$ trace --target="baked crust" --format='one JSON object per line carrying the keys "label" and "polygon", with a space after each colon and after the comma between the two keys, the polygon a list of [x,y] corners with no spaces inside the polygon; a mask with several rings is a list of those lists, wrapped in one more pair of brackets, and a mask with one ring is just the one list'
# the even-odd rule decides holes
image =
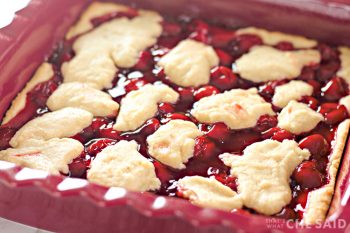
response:
{"label": "baked crust", "polygon": [[130,8],[126,6],[113,3],[92,2],[88,7],[83,13],[77,22],[72,26],[70,28],[66,35],[66,39],[70,39],[78,35],[88,31],[92,29],[93,25],[90,20],[96,17],[102,16],[109,13],[121,11],[125,11],[129,9]]}
{"label": "baked crust", "polygon": [[27,94],[38,84],[47,81],[53,77],[54,76],[54,72],[51,64],[44,62],[39,66],[31,79],[26,85],[21,92],[18,93],[16,97],[12,102],[10,107],[7,111],[5,116],[2,121],[1,125],[3,125],[7,123],[12,119],[25,107]]}
{"label": "baked crust", "polygon": [[[344,120],[338,127],[332,153],[330,157],[330,161],[328,167],[329,183],[323,187],[309,193],[308,204],[305,210],[303,222],[305,224],[312,224],[319,223],[325,220],[333,197],[338,170],[347,139],[350,124],[350,120]],[[66,39],[70,39],[76,36],[89,31],[93,28],[93,26],[90,20],[96,17],[102,16],[109,13],[120,11],[125,11],[129,9],[129,7],[113,3],[108,3],[94,2],[85,10],[78,21],[71,27],[66,35]],[[49,80],[54,74],[51,64],[47,63],[43,63],[37,70],[31,80],[27,83],[25,87],[12,102],[11,106],[6,113],[5,117],[3,118],[2,125],[5,124],[15,117],[25,106],[27,93],[33,89],[38,84]]]}
{"label": "baked crust", "polygon": [[348,119],[339,124],[336,134],[335,141],[333,145],[333,151],[330,157],[329,166],[328,164],[329,183],[323,187],[313,191],[309,193],[308,199],[308,203],[306,207],[305,212],[303,216],[303,224],[309,225],[310,224],[315,224],[323,222],[326,219],[328,210],[329,210],[333,195],[338,171],[347,139],[350,125],[350,120]]}

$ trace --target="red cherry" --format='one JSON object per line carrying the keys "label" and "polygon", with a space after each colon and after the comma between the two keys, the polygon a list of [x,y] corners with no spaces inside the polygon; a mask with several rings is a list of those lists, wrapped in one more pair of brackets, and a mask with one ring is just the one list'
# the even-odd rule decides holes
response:
{"label": "red cherry", "polygon": [[29,98],[35,103],[39,106],[46,106],[46,102],[50,95],[58,88],[58,84],[52,79],[51,80],[37,84],[28,94]]}
{"label": "red cherry", "polygon": [[230,129],[225,125],[227,124],[221,123],[215,123],[208,132],[207,135],[209,137],[214,140],[218,141],[219,142],[223,142],[229,138],[230,136]]}
{"label": "red cherry", "polygon": [[105,128],[110,127],[108,126],[112,124],[112,121],[109,120],[104,118],[98,117],[99,118],[94,118],[91,125],[92,130],[97,132],[98,131]]}
{"label": "red cherry", "polygon": [[160,115],[164,115],[169,113],[173,113],[175,110],[174,106],[172,104],[168,103],[160,103],[158,106],[158,112]]}
{"label": "red cherry", "polygon": [[87,171],[89,162],[85,161],[84,162],[85,152],[83,152],[80,156],[76,158],[68,165],[69,169],[69,175],[70,177],[79,178],[85,178],[86,172]]}
{"label": "red cherry", "polygon": [[318,81],[312,80],[308,80],[307,83],[313,87],[313,95],[319,96],[318,95],[320,94],[321,90],[321,85]]}
{"label": "red cherry", "polygon": [[204,86],[198,89],[194,92],[194,97],[196,101],[197,101],[205,97],[213,95],[220,93],[220,92],[217,88],[213,86],[207,85],[208,86]]}
{"label": "red cherry", "polygon": [[166,77],[165,72],[163,68],[158,69],[154,70],[155,71],[155,75],[157,79],[162,80],[166,80]]}
{"label": "red cherry", "polygon": [[160,127],[160,123],[158,119],[154,118],[150,119],[140,128],[140,133],[144,135],[148,135],[152,134]]}
{"label": "red cherry", "polygon": [[83,129],[83,131],[73,136],[72,138],[77,140],[84,144],[84,143],[88,141],[94,137],[96,132],[94,130],[91,126],[91,125]]}
{"label": "red cherry", "polygon": [[8,148],[9,146],[10,148],[9,142],[11,139],[15,134],[17,130],[14,128],[12,128],[4,126],[0,126],[0,139],[1,137],[0,144],[0,150],[3,150]]}
{"label": "red cherry", "polygon": [[180,87],[176,90],[178,91],[180,95],[180,99],[183,101],[193,101],[194,97],[193,96],[193,90],[194,92],[193,88],[182,88]]}
{"label": "red cherry", "polygon": [[319,107],[318,112],[320,113],[324,116],[330,112],[338,108],[338,104],[336,103],[324,103]]}
{"label": "red cherry", "polygon": [[323,93],[323,97],[328,101],[337,101],[342,97],[346,95],[347,95],[347,88],[344,80],[338,77],[334,77],[321,89]]}
{"label": "red cherry", "polygon": [[211,37],[211,45],[215,47],[222,48],[226,47],[229,43],[229,42],[233,40],[235,36],[235,34],[233,31],[225,30],[216,27],[212,27],[210,31]]}
{"label": "red cherry", "polygon": [[335,136],[336,129],[335,127],[331,127],[328,125],[324,123],[319,123],[316,128],[314,130],[313,129],[311,134],[319,134],[323,136],[327,141],[330,145],[333,140],[334,140]]}
{"label": "red cherry", "polygon": [[285,80],[278,80],[276,81],[271,81],[267,83],[262,86],[259,87],[259,91],[262,96],[269,99],[272,98],[273,94],[274,94],[275,90],[276,87],[284,84],[288,82]]}
{"label": "red cherry", "polygon": [[205,124],[199,124],[198,127],[200,131],[204,132],[208,132],[211,128],[209,125]]}
{"label": "red cherry", "polygon": [[319,102],[316,98],[309,96],[303,96],[301,100],[299,101],[306,104],[312,109],[315,110],[319,109],[318,108]]}
{"label": "red cherry", "polygon": [[299,165],[293,173],[293,175],[292,175],[295,180],[302,188],[307,189],[311,189],[320,187],[322,184],[322,176],[320,172],[317,169],[315,161],[305,161]]}
{"label": "red cherry", "polygon": [[241,35],[237,37],[231,42],[232,46],[232,53],[236,58],[249,51],[250,48],[254,46],[263,44],[261,38],[255,35],[254,35],[244,34],[246,35]]}
{"label": "red cherry", "polygon": [[278,122],[277,118],[276,116],[264,115],[259,118],[257,123],[254,129],[255,130],[258,132],[263,132],[271,128],[276,126]]}
{"label": "red cherry", "polygon": [[263,97],[268,99],[271,100],[271,99],[274,94],[274,89],[271,85],[267,84],[263,84],[265,85],[259,87],[259,92]]}
{"label": "red cherry", "polygon": [[284,41],[280,42],[276,45],[276,48],[283,51],[287,51],[294,50],[294,47],[292,43]]}
{"label": "red cherry", "polygon": [[159,79],[151,72],[144,72],[143,75],[144,80],[149,83],[153,83],[157,81],[159,81]]}
{"label": "red cherry", "polygon": [[116,143],[118,141],[111,139],[106,138],[104,139],[100,139],[96,140],[88,146],[87,151],[87,152],[89,155],[94,157],[105,148],[110,145],[112,145]]}
{"label": "red cherry", "polygon": [[225,174],[217,174],[215,175],[214,176],[216,180],[217,180],[223,184],[231,188],[232,190],[237,191],[237,178],[229,176]]}
{"label": "red cherry", "polygon": [[203,135],[204,136],[200,136],[195,139],[194,156],[194,158],[198,159],[207,160],[214,157],[218,155],[218,150],[216,147],[215,143],[208,138],[207,136]]}
{"label": "red cherry", "polygon": [[262,133],[262,137],[263,139],[267,139],[272,138],[275,133],[281,130],[281,129],[277,127],[275,127],[268,129],[268,130]]}
{"label": "red cherry", "polygon": [[318,160],[317,161],[316,168],[323,174],[327,174],[327,169],[329,162],[328,156],[324,156],[326,157],[318,158],[314,158]]}
{"label": "red cherry", "polygon": [[111,139],[120,140],[122,139],[122,136],[121,136],[119,131],[113,130],[113,128],[104,128],[100,129],[100,130],[98,134],[100,138],[107,138]]}
{"label": "red cherry", "polygon": [[165,183],[172,179],[173,179],[173,175],[167,167],[161,163],[157,161],[154,161],[153,164],[154,165],[156,174],[159,179],[160,179],[161,183]]}
{"label": "red cherry", "polygon": [[132,91],[137,90],[141,87],[149,83],[145,80],[141,78],[137,78],[139,79],[135,79],[127,80],[125,83],[125,84],[124,88],[126,92],[128,92]]}
{"label": "red cherry", "polygon": [[315,72],[313,68],[307,66],[303,68],[301,73],[299,77],[299,79],[305,81],[314,80],[315,78]]}
{"label": "red cherry", "polygon": [[262,135],[263,139],[267,139],[270,138],[274,140],[280,141],[281,142],[284,140],[293,140],[295,137],[295,135],[294,135],[288,131],[277,127],[273,127],[275,128],[270,128],[270,129],[262,133]]}
{"label": "red cherry", "polygon": [[162,36],[175,36],[181,33],[182,29],[180,25],[176,23],[173,22],[163,21],[162,24],[163,27]]}
{"label": "red cherry", "polygon": [[222,66],[219,66],[211,70],[211,84],[215,86],[220,90],[222,91],[231,89],[237,86],[238,84],[237,76],[232,72],[232,70],[226,67]]}
{"label": "red cherry", "polygon": [[142,51],[139,56],[139,60],[138,61],[134,67],[134,69],[138,70],[145,71],[152,69],[154,65],[153,57],[150,51]]}
{"label": "red cherry", "polygon": [[281,129],[275,133],[272,137],[271,139],[276,140],[282,142],[284,140],[293,140],[295,137],[295,135],[294,135],[288,131],[283,129]]}
{"label": "red cherry", "polygon": [[306,190],[299,191],[292,196],[295,196],[293,201],[292,202],[294,207],[297,211],[297,216],[298,220],[302,220],[303,218],[305,208],[307,204],[309,192],[310,191],[306,189]]}
{"label": "red cherry", "polygon": [[293,207],[294,205],[296,210],[297,208],[297,214],[298,220],[302,220],[303,218],[304,210],[307,204],[309,191],[307,190],[303,190],[301,191],[297,191],[299,192],[294,195],[296,195],[293,201]]}
{"label": "red cherry", "polygon": [[309,192],[308,190],[302,190],[304,191],[299,191],[296,195],[294,202],[295,202],[294,204],[295,206],[300,205],[300,207],[305,208],[308,200],[308,196]]}
{"label": "red cherry", "polygon": [[215,51],[217,55],[218,56],[220,61],[220,65],[225,66],[231,66],[233,61],[232,57],[231,56],[231,55],[220,49],[215,49]]}
{"label": "red cherry", "polygon": [[193,88],[182,88],[181,87],[177,88],[177,90],[180,95],[180,97],[178,103],[177,102],[176,107],[177,111],[180,111],[185,112],[190,108],[191,108],[195,100],[194,101],[193,91],[194,93]]}
{"label": "red cherry", "polygon": [[220,146],[223,150],[223,151],[237,154],[241,153],[243,149],[252,144],[260,140],[261,140],[261,138],[260,134],[252,130],[248,129],[247,130],[243,130],[231,131],[231,134],[229,138],[222,144]]}
{"label": "red cherry", "polygon": [[161,121],[162,124],[165,124],[172,120],[180,120],[191,121],[191,118],[183,114],[179,113],[170,113],[166,115],[165,118],[162,118]]}
{"label": "red cherry", "polygon": [[322,60],[325,61],[336,60],[338,57],[337,51],[329,46],[325,44],[319,44],[318,46],[319,52],[320,50]]}
{"label": "red cherry", "polygon": [[293,220],[297,219],[297,214],[293,209],[286,207],[282,209],[281,212],[275,215],[276,217],[289,220],[289,219]]}
{"label": "red cherry", "polygon": [[325,123],[330,125],[334,125],[339,123],[346,119],[348,117],[348,113],[346,107],[342,105],[341,104],[338,108],[330,112],[325,115]]}
{"label": "red cherry", "polygon": [[208,24],[207,24],[203,21],[199,20],[195,20],[193,23],[194,26],[195,24],[195,31],[190,34],[189,37],[191,39],[199,41],[204,43],[208,43],[209,42],[208,33],[209,28]]}
{"label": "red cherry", "polygon": [[332,62],[325,64],[320,66],[320,67],[317,72],[317,79],[322,82],[326,82],[327,81],[336,73],[340,66],[338,62]]}
{"label": "red cherry", "polygon": [[166,36],[167,37],[161,36],[162,37],[158,38],[158,42],[157,43],[159,47],[166,51],[176,46],[183,38],[180,36],[170,36],[172,37]]}
{"label": "red cherry", "polygon": [[315,134],[308,136],[303,139],[299,142],[299,147],[302,149],[308,149],[313,157],[317,159],[325,156],[328,155],[330,148],[330,146],[327,141],[322,135],[318,134]]}

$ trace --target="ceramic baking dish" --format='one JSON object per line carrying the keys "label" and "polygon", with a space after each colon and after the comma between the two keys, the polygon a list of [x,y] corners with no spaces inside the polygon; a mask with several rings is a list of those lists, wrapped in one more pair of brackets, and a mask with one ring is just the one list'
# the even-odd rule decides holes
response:
{"label": "ceramic baking dish", "polygon": [[[349,181],[350,147],[347,145],[338,177],[336,191],[330,211],[327,226],[300,227],[260,216],[235,213],[228,213],[217,210],[203,209],[192,205],[185,201],[152,195],[129,192],[121,188],[113,188],[109,189],[89,183],[85,180],[66,178],[49,175],[45,172],[18,167],[10,163],[0,161],[0,216],[14,221],[57,232],[222,232],[276,232],[276,230],[284,232],[312,232],[316,229],[320,232],[341,232],[350,231],[347,226],[350,221],[350,204],[348,200],[350,193]],[[350,4],[347,0],[329,1],[310,1],[254,0],[250,1],[238,0],[218,0],[214,1],[192,0],[162,1],[152,0],[117,1],[117,2],[157,10],[165,14],[176,15],[183,14],[211,19],[237,26],[253,25],[286,32],[301,34],[334,44],[350,44]],[[11,25],[0,30],[0,120],[14,96],[21,90],[36,68],[52,50],[56,42],[63,38],[64,33],[90,1],[86,0],[53,0],[49,1],[39,0],[32,0],[27,8],[19,12]]]}

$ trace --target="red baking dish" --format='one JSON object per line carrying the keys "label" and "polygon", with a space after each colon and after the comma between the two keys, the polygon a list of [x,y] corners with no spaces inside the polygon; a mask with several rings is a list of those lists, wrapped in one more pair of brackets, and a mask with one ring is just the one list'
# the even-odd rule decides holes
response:
{"label": "red baking dish", "polygon": [[[327,222],[323,225],[303,226],[260,216],[226,212],[196,207],[183,200],[162,197],[147,193],[133,193],[121,188],[106,188],[91,184],[84,180],[49,175],[45,172],[24,168],[20,168],[10,163],[0,161],[0,216],[21,223],[57,232],[222,232],[315,232],[350,232],[350,205],[348,201],[350,194],[349,170],[350,160],[350,147],[348,142],[338,177],[336,190]],[[308,36],[330,43],[350,45],[350,2],[346,0],[329,1],[323,0],[302,1],[270,0],[218,0],[214,1],[192,0],[165,1],[149,0],[121,0],[117,2],[139,7],[157,10],[166,15],[177,15],[182,14],[211,19],[231,25],[253,25],[276,30]],[[39,0],[32,0],[27,8],[18,12],[12,24],[0,30],[0,120],[11,101],[28,80],[33,72],[51,51],[54,46],[63,36],[67,29],[77,18],[79,14],[91,0],[53,0],[49,1]]]}

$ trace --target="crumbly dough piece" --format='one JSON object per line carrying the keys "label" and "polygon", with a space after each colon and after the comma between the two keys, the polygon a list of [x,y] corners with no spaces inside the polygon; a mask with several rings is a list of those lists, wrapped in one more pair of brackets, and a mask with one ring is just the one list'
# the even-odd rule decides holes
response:
{"label": "crumbly dough piece", "polygon": [[324,120],[323,115],[313,110],[303,103],[299,103],[293,100],[288,103],[287,107],[284,107],[278,116],[278,127],[289,131],[294,134],[298,134],[310,131],[316,127],[318,123]]}
{"label": "crumbly dough piece", "polygon": [[304,160],[309,159],[310,153],[307,149],[300,149],[295,141],[287,140],[280,142],[269,139],[259,142],[253,143],[244,150],[242,156],[238,155],[234,155],[226,153],[219,156],[226,165],[231,167],[231,175],[238,178],[238,193],[244,205],[255,210],[260,213],[267,215],[272,215],[278,213],[285,205],[289,204],[292,198],[289,182],[289,178],[296,167]]}
{"label": "crumbly dough piece", "polygon": [[93,87],[97,89],[101,89],[108,88],[112,87],[112,82],[116,73],[118,70],[113,61],[107,54],[97,52],[89,50],[87,50],[80,53],[77,53],[71,61],[63,63],[62,68],[61,68],[65,83],[74,82],[79,82],[88,84]]}
{"label": "crumbly dough piece", "polygon": [[161,35],[162,28],[160,23],[162,19],[160,15],[154,12],[148,11],[140,11],[139,16],[129,19],[125,17],[114,19],[103,24],[91,31],[81,36],[74,42],[73,47],[76,55],[70,62],[65,62],[62,66],[62,73],[64,78],[64,82],[74,82],[93,83],[97,89],[110,88],[118,67],[123,68],[129,68],[135,65],[138,60],[139,53],[157,42],[157,38]]}
{"label": "crumbly dough piece", "polygon": [[231,211],[235,209],[239,209],[242,208],[242,202],[240,198],[235,191],[224,185],[215,179],[214,177],[206,178],[199,176],[186,176],[178,181],[178,189],[181,191],[185,198],[188,198],[193,204],[198,206],[219,209],[227,211]]}
{"label": "crumbly dough piece", "polygon": [[339,59],[340,57],[341,66],[338,72],[337,71],[337,76],[342,77],[350,86],[350,48],[348,47],[342,46],[338,48],[338,49],[340,53]]}
{"label": "crumbly dough piece", "polygon": [[73,139],[66,138],[62,139],[54,138],[47,141],[32,140],[31,145],[26,147],[16,148],[15,149],[11,148],[1,151],[0,152],[0,160],[9,161],[21,166],[47,171],[53,174],[68,173],[68,165],[72,160],[80,155],[84,148],[82,144],[78,141]]}
{"label": "crumbly dough piece", "polygon": [[182,169],[186,167],[184,163],[185,163],[192,157],[194,152],[195,138],[204,134],[198,128],[194,123],[188,121],[180,120],[172,120],[166,124],[161,126],[156,132],[151,135],[147,137],[148,149],[149,154],[164,164],[177,169]]}
{"label": "crumbly dough piece", "polygon": [[230,129],[241,129],[255,126],[260,116],[267,114],[270,115],[275,115],[275,114],[270,103],[266,102],[263,98],[259,96],[256,88],[252,88],[248,90],[235,89],[218,94],[203,98],[194,104],[194,108],[191,110],[191,114],[199,121],[205,123],[209,123],[224,122]]}
{"label": "crumbly dough piece", "polygon": [[243,78],[256,83],[269,81],[273,80],[292,79],[300,75],[303,67],[309,65],[319,63],[321,58],[319,51],[315,50],[282,51],[268,46],[255,46],[246,54],[237,59],[235,70]]}
{"label": "crumbly dough piece", "polygon": [[90,112],[95,116],[116,116],[119,108],[119,104],[113,100],[110,95],[102,91],[93,88],[89,85],[83,83],[73,82],[71,83],[65,83],[61,84],[55,92],[48,98],[47,103],[48,108],[52,111],[56,111],[63,108],[68,107],[73,107],[80,108],[86,110]]}
{"label": "crumbly dough piece", "polygon": [[317,41],[315,40],[309,39],[302,36],[295,35],[283,33],[275,31],[268,31],[264,29],[252,27],[250,27],[246,28],[238,29],[236,32],[237,35],[247,34],[251,34],[259,36],[262,40],[264,44],[270,45],[272,46],[276,45],[280,42],[289,42],[293,44],[294,48],[299,49],[303,49],[315,47],[317,45]]}
{"label": "crumbly dough piece", "polygon": [[111,187],[123,187],[129,190],[142,192],[144,191],[157,190],[160,186],[160,180],[156,177],[155,168],[152,162],[149,161],[138,152],[138,144],[134,141],[125,141],[123,140],[114,145],[109,146],[102,150],[91,163],[91,167],[87,175],[87,179],[91,182]]}
{"label": "crumbly dough piece", "polygon": [[91,20],[98,17],[103,16],[110,13],[127,11],[130,8],[127,6],[114,3],[104,2],[92,2],[88,7],[83,13],[78,21],[75,25],[71,27],[66,35],[66,39],[70,39],[78,35],[93,29],[93,25],[91,22]]}
{"label": "crumbly dough piece", "polygon": [[272,99],[272,103],[277,106],[281,108],[285,107],[291,100],[299,100],[304,96],[311,96],[313,92],[313,86],[303,81],[295,80],[293,80],[288,83],[278,86],[275,89],[275,93]]}
{"label": "crumbly dough piece", "polygon": [[54,72],[51,64],[44,62],[38,68],[32,78],[26,85],[24,88],[16,97],[12,102],[11,106],[7,111],[5,117],[3,118],[2,125],[3,125],[7,123],[12,119],[25,107],[26,103],[27,94],[38,84],[49,80],[54,77]]}
{"label": "crumbly dough piece", "polygon": [[116,123],[113,128],[119,131],[129,131],[137,129],[139,127],[149,119],[153,117],[156,113],[158,108],[158,103],[162,102],[173,103],[177,101],[179,97],[178,93],[168,86],[163,84],[159,85],[148,84],[137,90],[129,92],[123,99],[122,98],[120,111],[117,118]]}
{"label": "crumbly dough piece", "polygon": [[64,138],[73,136],[81,131],[92,123],[93,115],[89,112],[85,110],[77,108],[66,108],[53,112],[49,112],[26,123],[23,127],[19,129],[10,141],[10,145],[13,147],[17,147],[31,144],[31,140],[48,140],[54,138]]}
{"label": "crumbly dough piece", "polygon": [[171,81],[179,86],[188,87],[192,86],[197,87],[208,83],[210,78],[210,69],[219,64],[219,59],[216,53],[212,47],[200,42],[193,40],[188,39],[182,41],[174,48],[171,51],[161,58],[157,64],[164,68],[164,71]]}

